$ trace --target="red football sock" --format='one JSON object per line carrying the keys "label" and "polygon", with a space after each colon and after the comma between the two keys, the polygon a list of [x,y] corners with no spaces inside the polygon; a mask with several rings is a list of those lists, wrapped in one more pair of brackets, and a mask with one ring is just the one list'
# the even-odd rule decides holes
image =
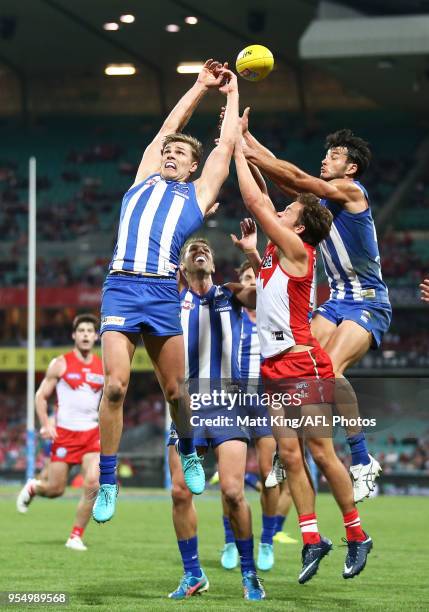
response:
{"label": "red football sock", "polygon": [[357,509],[355,509],[350,512],[343,515],[344,520],[344,524],[346,531],[346,539],[349,541],[364,541],[367,537],[361,527],[360,518]]}
{"label": "red football sock", "polygon": [[316,544],[320,542],[320,535],[318,531],[317,521],[317,517],[315,513],[307,515],[299,515],[299,524],[301,531],[304,545],[309,544]]}
{"label": "red football sock", "polygon": [[82,538],[84,532],[84,528],[75,525],[72,530],[70,538],[77,537]]}

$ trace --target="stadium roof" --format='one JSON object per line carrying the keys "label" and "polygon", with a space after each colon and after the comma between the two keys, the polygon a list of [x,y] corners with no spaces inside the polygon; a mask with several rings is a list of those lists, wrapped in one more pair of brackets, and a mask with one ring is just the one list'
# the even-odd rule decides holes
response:
{"label": "stadium roof", "polygon": [[[269,46],[278,57],[293,64],[297,56],[297,41],[317,10],[317,0],[290,0],[286,3],[277,0],[255,1],[209,0],[205,2],[174,0],[161,0],[154,2],[134,0],[2,0],[0,7],[0,60],[30,76],[51,73],[76,75],[100,72],[110,62],[137,62],[141,69],[169,72],[174,72],[179,61],[196,61],[214,57],[232,62],[242,47],[255,42]],[[121,24],[117,31],[104,31],[103,24],[107,22],[118,22],[121,14],[135,15],[135,23]],[[184,21],[185,16],[196,16],[199,20],[198,25],[187,25]],[[169,24],[180,25],[180,32],[170,33],[164,29]]]}
{"label": "stadium roof", "polygon": [[[311,22],[317,18],[319,0],[242,0],[235,2],[228,0],[161,0],[154,2],[139,0],[14,0],[2,0],[0,7],[0,64],[6,65],[23,80],[45,75],[93,77],[101,75],[107,64],[133,62],[141,73],[148,71],[168,79],[175,77],[178,62],[202,61],[209,56],[234,62],[237,52],[246,45],[257,42],[267,46],[275,53],[277,69],[296,68],[302,62],[298,53],[299,41]],[[310,62],[332,73],[347,86],[381,103],[422,107],[429,84],[429,67],[426,63],[426,55],[420,54],[391,62],[394,70],[380,70],[378,58],[373,67],[370,59],[352,58],[346,65],[339,61],[319,61],[314,57]],[[429,13],[429,0],[336,0],[337,4],[354,8],[365,15]],[[135,15],[135,23],[125,24],[118,22],[121,14]],[[120,26],[117,31],[105,31],[102,25],[107,22],[117,22]],[[187,25],[184,20],[186,16],[195,16],[199,20],[197,25]],[[177,24],[181,31],[174,33],[166,32],[167,24]],[[410,95],[410,87],[415,87],[414,95]],[[402,88],[396,85],[402,82],[407,85]]]}
{"label": "stadium roof", "polygon": [[334,0],[340,4],[348,6],[365,14],[380,15],[399,15],[420,14],[429,13],[429,0]]}

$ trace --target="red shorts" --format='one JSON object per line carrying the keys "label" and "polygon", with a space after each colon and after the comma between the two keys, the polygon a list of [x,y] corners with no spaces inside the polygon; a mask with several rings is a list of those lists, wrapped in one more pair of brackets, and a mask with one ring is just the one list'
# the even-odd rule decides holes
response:
{"label": "red shorts", "polygon": [[56,426],[57,436],[53,442],[50,456],[51,462],[64,462],[68,464],[81,464],[84,455],[90,453],[100,453],[100,435],[98,426],[90,430],[82,431],[74,431]]}
{"label": "red shorts", "polygon": [[264,386],[268,393],[277,393],[288,394],[292,396],[291,403],[295,407],[309,404],[332,403],[334,395],[335,378],[330,357],[321,347],[317,346],[309,350],[293,353],[285,353],[265,359],[261,367],[261,374],[264,381]]}

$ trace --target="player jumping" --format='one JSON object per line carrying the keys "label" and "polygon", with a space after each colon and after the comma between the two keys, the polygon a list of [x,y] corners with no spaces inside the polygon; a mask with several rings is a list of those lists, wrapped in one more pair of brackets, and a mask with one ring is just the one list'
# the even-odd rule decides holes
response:
{"label": "player jumping", "polygon": [[[138,340],[142,337],[164,395],[170,406],[171,417],[179,423],[188,410],[187,398],[184,388],[184,352],[176,274],[181,248],[186,240],[202,223],[205,215],[215,203],[220,188],[228,175],[238,119],[238,89],[236,76],[216,61],[208,60],[201,71],[194,86],[184,95],[169,115],[155,138],[145,151],[134,183],[123,199],[117,243],[103,291],[101,332],[105,383],[100,408],[101,455],[100,460],[100,490],[92,513],[97,522],[107,522],[114,514],[117,491],[115,470],[122,427],[122,410],[130,375],[131,363]],[[209,89],[217,89],[227,96],[227,113],[218,144],[205,162],[200,178],[193,181],[202,153],[201,144],[194,138],[178,133],[188,121],[199,102]],[[186,485],[198,495],[204,490],[204,472],[189,433],[178,441]]]}
{"label": "player jumping", "polygon": [[[337,411],[347,418],[354,418],[359,415],[357,399],[351,386],[343,375],[346,370],[361,359],[370,348],[378,348],[391,320],[391,309],[387,288],[382,278],[376,232],[367,191],[357,179],[363,174],[369,165],[371,154],[367,143],[347,129],[339,130],[326,138],[326,155],[322,161],[320,178],[310,176],[289,162],[278,159],[249,133],[247,120],[248,112],[246,108],[242,122],[243,134],[246,144],[246,157],[281,188],[290,191],[315,193],[334,217],[329,237],[322,241],[320,247],[331,292],[330,299],[317,309],[311,324],[312,333],[331,358],[337,380],[335,398]],[[347,427],[347,432],[352,458],[351,472],[356,503],[368,497],[375,485],[375,480],[381,470],[380,463],[368,453],[365,436],[360,427]]]}
{"label": "player jumping", "polygon": [[[98,409],[103,383],[103,372],[101,359],[92,352],[97,336],[98,319],[90,314],[80,314],[73,321],[73,338],[75,345],[73,351],[57,357],[51,362],[37,391],[35,400],[37,414],[41,424],[40,434],[44,440],[53,440],[49,464],[39,480],[33,479],[29,480],[21,491],[17,499],[17,510],[22,513],[27,512],[29,505],[36,495],[44,497],[53,498],[63,495],[67,483],[70,466],[81,465],[83,477],[83,493],[78,506],[74,525],[69,538],[66,543],[66,547],[79,551],[88,550],[82,540],[84,531],[90,518],[96,492],[98,488],[98,467],[100,447],[98,420]],[[48,414],[48,400],[56,390],[58,406],[54,423]]]}
{"label": "player jumping", "polygon": [[[240,189],[245,205],[254,216],[269,240],[262,262],[257,254],[255,233],[254,250],[248,253],[249,260],[258,268],[257,285],[257,325],[264,362],[261,371],[267,389],[289,387],[303,390],[300,405],[311,414],[320,414],[326,400],[320,397],[335,378],[330,357],[312,336],[309,321],[314,295],[314,274],[317,244],[328,237],[333,217],[326,207],[321,206],[317,197],[309,193],[302,194],[282,212],[277,213],[264,187],[258,185],[244,156],[241,133],[235,149],[235,160]],[[273,427],[279,447],[280,457],[287,470],[289,487],[296,507],[303,539],[302,568],[298,580],[302,585],[314,576],[322,559],[332,549],[332,543],[318,533],[315,509],[315,493],[305,461],[303,444],[294,428],[280,427],[280,434]],[[336,455],[332,438],[319,433],[318,437],[308,438],[307,445],[317,464],[327,480],[343,516],[348,548],[343,573],[343,578],[352,578],[363,570],[373,540],[361,529],[359,515],[354,502],[352,485],[345,468]],[[287,417],[289,409],[284,409]]]}

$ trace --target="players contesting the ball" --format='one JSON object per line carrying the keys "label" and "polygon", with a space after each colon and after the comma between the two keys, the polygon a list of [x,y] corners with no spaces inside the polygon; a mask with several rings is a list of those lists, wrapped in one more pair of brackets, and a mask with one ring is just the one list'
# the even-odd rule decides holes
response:
{"label": "players contesting the ball", "polygon": [[[236,76],[219,62],[207,60],[195,83],[181,99],[167,117],[157,135],[144,152],[135,181],[123,198],[117,242],[103,291],[101,332],[105,384],[100,406],[101,455],[100,460],[100,488],[93,511],[94,519],[99,522],[108,521],[114,514],[117,492],[115,468],[123,421],[122,410],[130,376],[131,364],[137,343],[142,337],[164,395],[169,405],[172,418],[179,426],[189,409],[188,397],[184,389],[184,350],[180,314],[180,303],[176,279],[180,251],[187,238],[200,227],[207,212],[214,206],[219,190],[228,175],[238,121],[238,89]],[[202,147],[196,139],[179,133],[190,118],[201,99],[210,89],[219,91],[227,97],[227,113],[218,144],[209,155],[197,180],[192,180],[200,162]],[[188,430],[178,443],[186,482],[192,492],[199,494],[204,490],[204,473]]]}
{"label": "players contesting the ball", "polygon": [[[352,387],[343,376],[345,371],[364,356],[370,348],[375,349],[379,347],[383,336],[389,328],[392,313],[387,288],[382,278],[380,258],[375,227],[371,212],[368,193],[358,179],[366,170],[370,162],[371,154],[367,143],[347,129],[339,130],[326,138],[326,153],[321,165],[320,178],[311,176],[289,162],[278,159],[252,136],[248,128],[248,109],[245,110],[242,123],[243,134],[246,144],[246,157],[281,188],[298,192],[309,191],[321,198],[321,203],[334,215],[330,236],[321,242],[320,248],[331,292],[329,300],[317,308],[311,323],[312,333],[331,357],[337,381],[335,398],[337,411],[343,416],[357,423],[359,414],[357,400]],[[381,470],[380,463],[368,453],[364,432],[358,427],[346,427],[352,458],[351,473],[353,481],[355,501],[361,501],[371,493],[375,486],[375,480]]]}
{"label": "players contesting the ball", "polygon": [[[320,204],[316,196],[310,193],[300,193],[296,200],[281,212],[276,212],[260,175],[256,181],[244,155],[242,134],[238,131],[234,157],[240,189],[244,203],[263,230],[269,241],[261,261],[256,249],[256,231],[252,250],[247,255],[257,271],[257,326],[263,360],[261,371],[267,393],[282,393],[282,397],[299,397],[299,415],[329,414],[330,408],[329,388],[335,380],[331,359],[312,335],[309,321],[314,295],[314,275],[317,244],[328,237],[332,223],[332,213]],[[332,437],[323,430],[311,428],[300,432],[287,424],[276,427],[271,420],[273,432],[277,440],[281,459],[286,468],[289,485],[297,512],[303,539],[302,567],[298,580],[302,584],[310,580],[317,572],[320,562],[332,548],[331,541],[319,535],[315,510],[315,492],[304,460],[303,437],[319,468],[327,480],[343,516],[348,548],[343,571],[343,578],[352,578],[363,570],[373,541],[361,528],[359,515],[353,499],[353,488],[345,468],[335,453]],[[290,416],[291,409],[283,404],[281,408],[285,417]],[[273,404],[271,414],[276,414]]]}

